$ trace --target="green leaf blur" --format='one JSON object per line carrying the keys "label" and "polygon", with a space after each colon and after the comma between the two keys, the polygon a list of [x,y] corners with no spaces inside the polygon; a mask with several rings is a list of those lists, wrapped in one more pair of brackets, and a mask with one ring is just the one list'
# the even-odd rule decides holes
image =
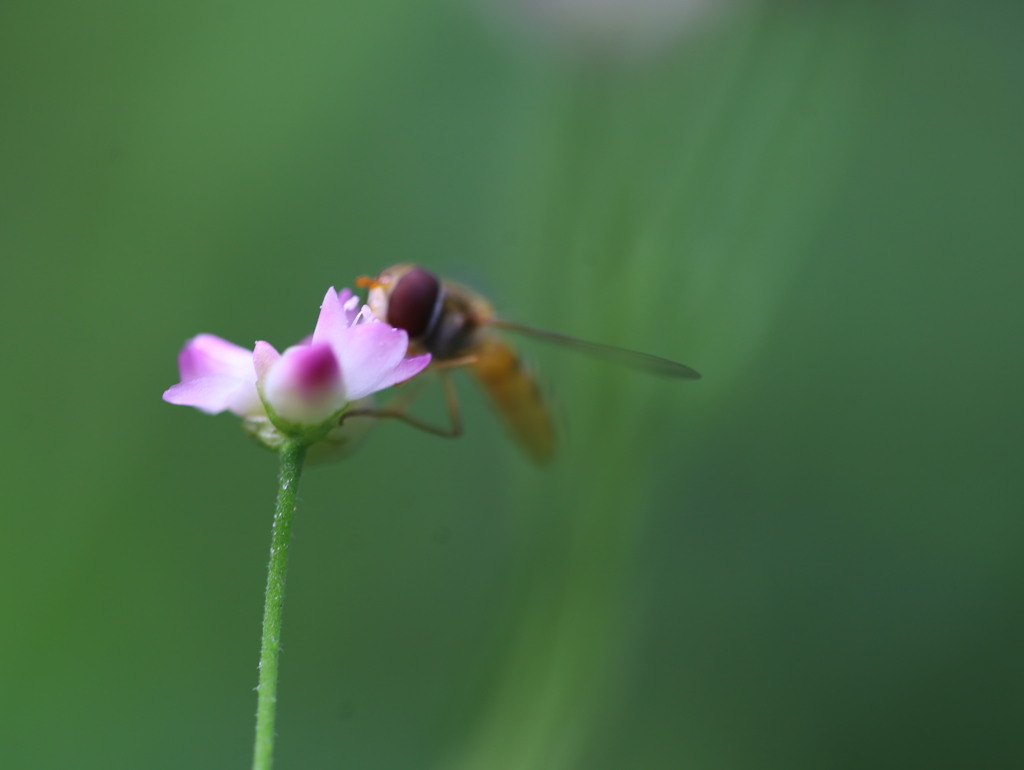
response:
{"label": "green leaf blur", "polygon": [[[538,470],[510,443],[467,377],[458,377],[466,435],[454,442],[383,423],[351,459],[308,469],[295,521],[281,664],[277,767],[376,770],[541,770],[1023,767],[1024,615],[1023,339],[1024,64],[1019,3],[741,2],[643,44],[575,35],[514,3],[114,3],[6,3],[0,14],[0,229],[4,428],[1,569],[5,614],[0,641],[0,766],[30,770],[248,767],[252,738],[260,615],[277,461],[246,438],[236,422],[161,403],[183,340],[199,331],[286,346],[312,330],[325,288],[410,260],[481,290],[512,320],[678,359],[705,375],[695,384],[659,380],[523,339],[562,429],[556,462]],[[418,414],[444,418],[437,388],[425,392]]]}

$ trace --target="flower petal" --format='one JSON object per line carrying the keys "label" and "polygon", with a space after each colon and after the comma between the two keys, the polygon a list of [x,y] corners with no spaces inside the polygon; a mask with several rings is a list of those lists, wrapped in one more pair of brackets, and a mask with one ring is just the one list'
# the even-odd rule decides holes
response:
{"label": "flower petal", "polygon": [[330,341],[340,364],[349,400],[356,400],[384,387],[380,383],[384,382],[402,361],[407,351],[408,339],[406,332],[378,322],[354,325]]}
{"label": "flower petal", "polygon": [[252,361],[256,378],[260,380],[264,379],[273,365],[280,357],[280,355],[273,346],[266,342],[262,341],[257,341],[252,356]]}
{"label": "flower petal", "polygon": [[[313,334],[312,343],[328,343],[333,339],[344,332],[351,324],[350,314],[336,291],[331,287],[324,298],[316,327]],[[346,301],[351,300],[350,296]]]}
{"label": "flower petal", "polygon": [[331,346],[326,344],[315,344],[308,346],[296,346],[288,349],[271,367],[262,383],[263,397],[277,415],[287,421],[301,425],[316,425],[325,421],[342,408],[348,401],[342,379],[342,372]]}
{"label": "flower petal", "polygon": [[164,392],[163,399],[171,404],[191,406],[211,414],[215,414],[227,410],[243,416],[251,414],[257,414],[263,411],[255,386],[255,380],[247,382],[231,375],[211,375],[190,379],[175,385]]}
{"label": "flower petal", "polygon": [[418,374],[430,363],[432,357],[429,353],[403,359],[382,381],[377,384],[376,390],[380,390],[405,381]]}
{"label": "flower petal", "polygon": [[200,334],[189,340],[185,345],[179,355],[178,361],[180,376],[183,381],[212,375],[228,375],[245,378],[253,375],[252,362],[252,353],[248,350],[217,336],[210,334]]}

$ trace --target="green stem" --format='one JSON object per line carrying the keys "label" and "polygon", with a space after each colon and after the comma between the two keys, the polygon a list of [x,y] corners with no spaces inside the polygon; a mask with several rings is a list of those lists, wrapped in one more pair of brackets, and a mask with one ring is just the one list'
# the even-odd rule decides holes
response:
{"label": "green stem", "polygon": [[275,731],[276,696],[283,602],[292,517],[296,504],[297,490],[307,446],[299,442],[289,442],[281,450],[280,482],[273,525],[263,621],[263,632],[259,668],[258,698],[253,770],[271,770]]}

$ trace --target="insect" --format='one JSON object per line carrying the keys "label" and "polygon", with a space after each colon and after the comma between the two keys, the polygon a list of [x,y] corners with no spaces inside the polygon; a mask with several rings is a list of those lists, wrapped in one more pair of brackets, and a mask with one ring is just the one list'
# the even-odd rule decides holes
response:
{"label": "insect", "polygon": [[363,415],[397,418],[425,430],[445,436],[459,436],[462,429],[455,392],[447,373],[454,368],[465,367],[482,388],[512,434],[534,460],[542,464],[552,458],[555,440],[552,420],[537,383],[520,361],[515,349],[500,332],[507,331],[519,333],[606,358],[656,375],[684,379],[699,379],[700,375],[689,367],[671,360],[631,350],[592,342],[500,319],[488,301],[474,291],[453,282],[441,280],[431,272],[412,264],[400,264],[386,269],[375,278],[360,277],[356,284],[369,289],[368,304],[377,317],[409,334],[411,352],[428,352],[432,354],[431,368],[441,373],[451,424],[449,430],[432,426],[408,414],[403,409],[361,410]]}

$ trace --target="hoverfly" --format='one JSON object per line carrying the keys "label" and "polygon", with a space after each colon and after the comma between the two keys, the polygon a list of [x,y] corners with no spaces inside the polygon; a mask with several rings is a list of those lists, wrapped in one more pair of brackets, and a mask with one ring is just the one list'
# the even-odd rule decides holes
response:
{"label": "hoverfly", "polygon": [[454,367],[466,367],[482,388],[512,434],[534,460],[542,464],[552,458],[554,447],[554,430],[550,414],[536,382],[523,366],[515,350],[498,331],[512,331],[603,357],[656,375],[684,379],[700,379],[699,373],[683,364],[653,355],[588,341],[508,321],[498,318],[489,302],[472,290],[449,281],[443,281],[425,269],[412,264],[400,264],[387,269],[374,278],[360,277],[356,284],[369,289],[368,304],[377,317],[409,334],[411,352],[430,352],[433,358],[429,368],[440,371],[451,422],[448,430],[427,424],[399,409],[360,410],[352,414],[397,418],[432,433],[453,437],[462,434],[456,397],[447,372]]}

